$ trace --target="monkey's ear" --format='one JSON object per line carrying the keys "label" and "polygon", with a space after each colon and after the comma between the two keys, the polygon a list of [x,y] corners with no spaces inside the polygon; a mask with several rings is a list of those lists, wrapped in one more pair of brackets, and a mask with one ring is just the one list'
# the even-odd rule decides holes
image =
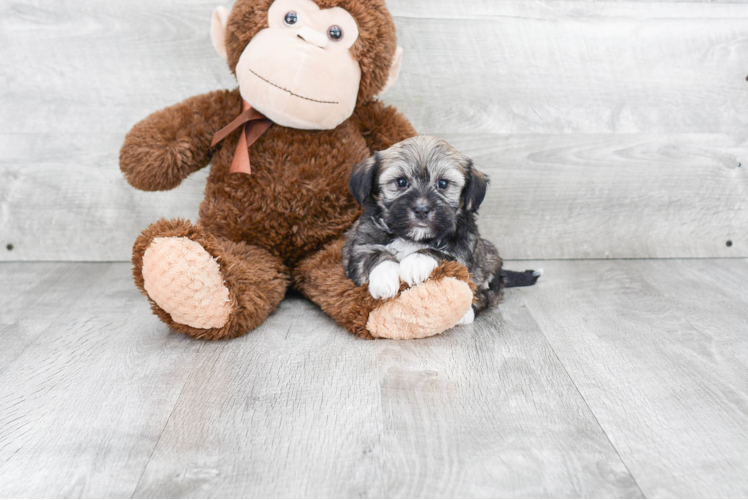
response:
{"label": "monkey's ear", "polygon": [[230,11],[221,5],[214,10],[211,23],[211,41],[217,53],[225,60],[227,60],[227,53],[225,43],[225,37],[226,27]]}
{"label": "monkey's ear", "polygon": [[397,47],[394,55],[389,74],[388,79],[383,89],[380,91],[379,96],[383,95],[386,92],[395,84],[399,76],[401,69],[402,65],[403,47]]}
{"label": "monkey's ear", "polygon": [[474,212],[478,210],[485,197],[488,185],[490,181],[486,175],[475,168],[470,161],[469,169],[469,173],[464,191],[464,198],[465,208],[467,211]]}
{"label": "monkey's ear", "polygon": [[349,189],[353,196],[360,204],[364,204],[368,200],[372,193],[375,182],[378,176],[378,172],[380,163],[380,154],[376,152],[373,156],[354,167],[349,182]]}

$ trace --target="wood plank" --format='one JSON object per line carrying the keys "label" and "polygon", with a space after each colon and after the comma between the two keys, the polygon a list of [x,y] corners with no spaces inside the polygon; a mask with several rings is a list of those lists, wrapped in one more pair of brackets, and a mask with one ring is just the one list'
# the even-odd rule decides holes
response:
{"label": "wood plank", "polygon": [[638,496],[642,495],[526,312],[510,315],[506,325],[498,313],[482,319],[476,332],[466,328],[426,342],[366,342],[349,337],[305,300],[287,299],[268,323],[249,336],[228,343],[202,360],[183,392],[136,493],[135,497],[252,497],[321,496],[404,497],[509,495]]}
{"label": "wood plank", "polygon": [[[421,131],[429,133],[460,133],[466,130],[488,133],[636,133],[730,133],[748,125],[742,112],[748,102],[743,61],[748,57],[747,31],[748,5],[741,3],[685,2],[471,1],[412,2],[390,1],[406,56],[402,77],[388,98],[408,115]],[[148,113],[196,93],[234,85],[232,76],[210,46],[208,26],[214,3],[203,0],[152,2],[136,0],[103,4],[92,0],[41,5],[14,0],[5,3],[0,20],[0,48],[9,85],[1,91],[3,106],[0,134],[39,134],[41,130],[120,134]]]}
{"label": "wood plank", "polygon": [[403,110],[421,132],[448,133],[478,132],[495,133],[728,133],[746,129],[748,118],[740,111],[748,106],[745,60],[748,56],[748,5],[741,3],[620,2],[447,0],[390,2],[396,21],[400,44],[406,49],[401,79],[386,98]]}
{"label": "wood plank", "polygon": [[409,498],[510,497],[641,497],[642,493],[604,434],[522,302],[521,297],[532,290],[511,290],[501,308],[481,315],[473,326],[457,328],[438,337],[416,342],[377,342],[384,420],[384,435],[382,439],[387,496]]}
{"label": "wood plank", "polygon": [[562,363],[646,496],[651,497],[745,497],[748,493],[745,465],[748,461],[748,385],[745,380],[748,346],[745,328],[748,323],[747,300],[743,284],[723,278],[732,273],[748,279],[748,264],[745,260],[703,261],[544,262],[546,273],[539,287],[522,297]]}
{"label": "wood plank", "polygon": [[[449,135],[444,137],[474,160],[493,180],[480,215],[482,234],[496,243],[506,259],[680,257],[748,257],[748,168],[737,166],[748,158],[748,138],[717,134],[661,136],[629,135]],[[0,260],[129,260],[132,244],[140,231],[161,217],[196,218],[207,171],[199,172],[170,193],[143,193],[128,187],[116,167],[116,160],[104,153],[95,159],[68,164],[63,160],[51,160],[64,156],[65,139],[41,149],[47,161],[32,165],[25,162],[14,165],[0,164],[0,176],[9,180],[0,185],[1,244],[13,243],[14,251],[0,250]],[[105,169],[81,166],[86,161],[108,165]]]}
{"label": "wood plank", "polygon": [[[578,0],[540,0],[531,4],[514,0],[412,0],[408,1],[398,0],[385,0],[393,17],[440,19],[481,19],[504,16],[527,17],[542,19],[553,19],[567,17],[585,18],[585,16],[604,19],[617,17],[652,18],[666,15],[681,6],[677,19],[699,19],[705,17],[714,17],[732,12],[736,6],[723,4],[745,4],[744,0],[719,0],[706,2],[702,0],[659,0],[655,2],[648,0],[600,0],[594,5],[584,5],[590,10],[580,10]],[[681,5],[685,3],[692,5]]]}
{"label": "wood plank", "polygon": [[[98,147],[86,149],[91,140],[88,136],[60,134],[53,140],[43,144],[45,137],[19,136],[9,154],[12,159],[7,162],[0,161],[0,178],[5,179],[0,188],[0,261],[56,260],[99,261],[129,261],[133,244],[139,233],[152,223],[162,218],[182,218],[196,220],[205,185],[208,169],[198,172],[186,180],[176,189],[166,193],[148,193],[136,190],[127,184],[118,167],[118,151],[123,137],[103,134],[98,137]],[[25,146],[36,152],[38,159],[24,157]],[[8,244],[12,245],[13,251],[5,249]]]}
{"label": "wood plank", "polygon": [[733,261],[721,261],[717,262],[710,259],[704,260],[693,260],[688,263],[689,273],[692,270],[698,272],[704,280],[711,283],[715,286],[710,289],[711,293],[725,294],[729,298],[737,299],[737,303],[744,302],[748,302],[748,288],[745,287],[748,282],[748,266],[745,259],[737,259]]}
{"label": "wood plank", "polygon": [[[407,54],[402,79],[388,97],[425,133],[439,133],[476,152],[481,141],[494,148],[492,157],[480,158],[506,189],[492,192],[482,213],[493,220],[483,229],[501,245],[506,258],[696,257],[748,256],[744,240],[746,178],[738,164],[747,164],[744,105],[748,103],[744,70],[748,4],[703,2],[469,1],[404,2],[390,1]],[[0,78],[7,83],[0,90],[0,260],[129,260],[131,244],[139,232],[159,217],[195,218],[207,172],[201,172],[170,193],[140,193],[127,186],[117,168],[118,151],[127,129],[150,112],[200,92],[234,86],[234,79],[211,49],[207,27],[214,4],[203,0],[152,3],[145,0],[35,4],[14,0],[0,6]],[[633,132],[637,135],[607,136],[607,132]],[[457,138],[468,131],[473,139]],[[703,176],[707,192],[698,184]]]}
{"label": "wood plank", "polygon": [[376,343],[353,338],[308,301],[297,296],[285,300],[278,311],[261,327],[250,335],[228,342],[215,344],[216,351],[202,357],[180,398],[135,494],[138,498],[173,497],[386,497],[381,478],[381,403],[374,351]]}
{"label": "wood plank", "polygon": [[2,110],[0,117],[0,132],[4,135],[69,133],[88,134],[91,141],[87,149],[95,146],[98,135],[104,133],[124,134],[134,123],[153,111],[196,94],[235,85],[235,80],[224,62],[215,53],[210,42],[209,30],[212,11],[218,3],[205,0],[150,2],[146,0],[101,3],[94,0],[84,0],[71,4],[60,2],[37,4],[16,0],[9,0],[0,5],[0,55],[4,63],[2,77],[6,83],[0,91]]}
{"label": "wood plank", "polygon": [[[546,275],[535,288],[509,291],[501,307],[480,317],[473,326],[456,329],[439,337],[415,342],[363,341],[350,337],[308,301],[294,295],[255,333],[229,342],[201,343],[171,333],[150,314],[146,303],[129,281],[129,264],[7,263],[0,265],[0,279],[10,277],[17,286],[0,288],[3,324],[12,331],[32,302],[53,324],[35,323],[44,330],[0,374],[0,497],[304,496],[425,497],[478,496],[707,496],[740,497],[748,494],[743,465],[748,461],[748,386],[745,382],[748,312],[748,259],[720,260],[529,262],[508,264],[546,267]],[[46,274],[47,292],[28,278]],[[80,297],[75,303],[64,303],[65,294]],[[55,314],[53,304],[67,304]]]}
{"label": "wood plank", "polygon": [[[153,454],[136,496],[160,496],[382,496],[406,493],[397,484],[412,481],[411,468],[382,470],[383,455],[389,465],[403,459],[412,440],[403,435],[405,446],[396,446],[405,413],[392,414],[394,409],[418,411],[418,402],[401,399],[421,377],[439,378],[432,368],[443,368],[452,390],[473,387],[458,404],[467,403],[473,420],[453,406],[440,419],[438,438],[450,440],[454,431],[481,436],[455,458],[460,466],[451,470],[448,492],[496,491],[496,479],[511,474],[500,491],[566,491],[629,496],[639,493],[605,439],[553,364],[538,371],[519,366],[513,349],[490,349],[509,340],[505,335],[496,336],[489,320],[477,344],[466,328],[444,340],[400,350],[401,343],[360,341],[348,335],[307,301],[292,296],[257,333],[229,342],[204,344],[170,334],[148,314],[145,302],[129,283],[127,264],[60,264],[77,276],[77,288],[52,287],[37,303],[56,303],[64,294],[80,297],[0,377],[0,496],[126,496],[132,493],[149,457]],[[577,433],[573,443],[544,444],[534,451],[530,448],[548,440],[522,424],[528,416],[538,419],[538,426],[548,418],[556,436]],[[491,375],[493,367],[503,372],[495,403],[486,402],[480,378]],[[30,276],[49,264],[2,264],[3,275]],[[541,379],[531,392],[550,391],[564,396],[526,398],[519,378]],[[533,456],[531,471],[517,480],[515,468],[505,466],[510,458]],[[526,345],[527,314],[519,323],[509,322],[509,328],[520,327],[511,344]],[[33,298],[39,289],[5,288],[4,305],[17,293]],[[443,468],[451,463],[438,448],[423,456]],[[454,362],[478,365],[483,369],[461,374]],[[391,397],[384,418],[380,383]],[[523,357],[539,349],[534,343],[521,348]],[[471,475],[464,467],[468,462],[479,465]],[[485,439],[491,440],[491,448],[480,448]],[[153,451],[164,425],[166,431]]]}
{"label": "wood plank", "polygon": [[[53,288],[39,300],[46,305],[41,311],[48,311],[51,304],[65,304],[64,295],[78,295],[81,299],[57,316],[0,376],[0,497],[130,497],[133,492],[201,348],[210,346],[172,333],[149,313],[147,304],[131,283],[129,264],[108,264],[68,265],[77,275],[77,285],[66,290]],[[39,266],[22,264],[29,269]]]}
{"label": "wood plank", "polygon": [[740,166],[748,156],[748,138],[708,134],[667,136],[602,134],[596,135],[447,136],[451,143],[470,157],[493,179],[480,213],[480,225],[483,236],[495,242],[504,257],[510,259],[607,258],[748,257],[748,169]]}
{"label": "wood plank", "polygon": [[59,263],[3,263],[0,267],[0,337],[2,339],[2,350],[0,350],[0,374],[41,334],[52,324],[57,321],[82,300],[91,300],[92,296],[87,293],[89,289],[106,285],[106,281],[112,277],[108,272],[112,266],[107,264]]}

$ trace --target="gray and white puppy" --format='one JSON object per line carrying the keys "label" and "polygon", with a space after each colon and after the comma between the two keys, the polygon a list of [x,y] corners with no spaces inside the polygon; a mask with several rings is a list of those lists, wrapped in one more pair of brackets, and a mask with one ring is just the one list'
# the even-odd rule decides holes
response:
{"label": "gray and white puppy", "polygon": [[485,196],[489,180],[486,175],[475,168],[471,160],[442,140],[428,136],[415,136],[376,154],[354,168],[348,185],[356,200],[364,206],[364,213],[346,234],[343,262],[347,277],[360,285],[368,282],[371,295],[376,298],[390,298],[397,294],[401,280],[412,286],[426,280],[440,261],[457,261],[467,267],[478,290],[477,299],[460,324],[470,323],[478,311],[498,304],[509,277],[515,286],[531,286],[537,279],[537,272],[516,273],[502,270],[502,261],[496,248],[492,243],[480,237],[476,222],[476,213]]}

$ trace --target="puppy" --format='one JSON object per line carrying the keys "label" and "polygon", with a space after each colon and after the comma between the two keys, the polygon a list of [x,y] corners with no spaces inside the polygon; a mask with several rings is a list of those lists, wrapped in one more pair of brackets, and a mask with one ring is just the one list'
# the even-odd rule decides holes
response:
{"label": "puppy", "polygon": [[473,307],[458,324],[468,324],[483,308],[496,306],[501,299],[509,272],[516,286],[525,286],[534,283],[538,276],[532,271],[520,273],[502,271],[502,261],[494,245],[480,237],[476,222],[476,213],[485,196],[489,180],[486,175],[475,168],[470,160],[442,140],[427,136],[417,136],[399,143],[354,167],[349,183],[350,191],[365,211],[347,233],[343,254],[343,263],[347,276],[358,285],[369,284],[369,291],[373,297],[383,299],[395,296],[400,289],[400,279],[412,286],[425,281],[440,261],[457,261],[467,267],[478,290]]}

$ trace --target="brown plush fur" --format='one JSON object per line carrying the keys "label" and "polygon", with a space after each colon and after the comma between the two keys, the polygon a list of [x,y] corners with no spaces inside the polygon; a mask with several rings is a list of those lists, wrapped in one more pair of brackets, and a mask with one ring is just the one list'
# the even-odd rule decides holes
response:
{"label": "brown plush fur", "polygon": [[[359,31],[359,37],[351,49],[353,55],[361,67],[361,79],[357,105],[366,103],[383,88],[387,80],[396,47],[396,37],[394,23],[386,8],[384,0],[314,0],[322,8],[340,7],[348,11],[356,20]],[[226,45],[229,67],[233,73],[244,48],[259,31],[268,27],[267,11],[274,0],[238,0],[232,8],[226,30]]]}
{"label": "brown plush fur", "polygon": [[[240,133],[240,129],[213,148],[209,147],[214,134],[242,112],[242,100],[237,89],[200,95],[155,113],[134,126],[125,139],[120,156],[120,165],[130,185],[146,191],[174,189],[185,177],[212,162],[197,227],[182,220],[156,222],[136,240],[133,256],[135,282],[143,292],[142,255],[154,237],[187,237],[201,244],[219,263],[234,307],[227,324],[220,328],[203,330],[175,323],[167,312],[151,301],[154,312],[175,330],[198,338],[214,339],[238,336],[260,325],[282,300],[292,274],[295,286],[346,328],[363,337],[369,337],[365,324],[369,313],[378,304],[364,287],[357,287],[343,275],[340,256],[343,234],[361,212],[348,190],[348,180],[352,167],[372,154],[417,134],[408,121],[394,109],[373,99],[385,84],[396,45],[394,26],[382,0],[315,0],[321,7],[342,6],[354,16],[361,32],[353,52],[361,65],[362,77],[357,108],[350,118],[333,130],[317,131],[298,130],[274,125],[250,147],[252,175],[228,174]],[[227,26],[228,61],[232,71],[247,42],[267,24],[267,9],[272,0],[237,0]],[[434,272],[439,276],[455,276],[467,282],[466,270],[447,265]]]}
{"label": "brown plush fur", "polygon": [[215,237],[198,226],[194,226],[188,221],[177,219],[169,221],[163,219],[150,226],[139,236],[134,245],[132,262],[136,285],[146,295],[142,273],[143,255],[154,237],[186,237],[201,244],[209,253],[217,258],[228,289],[234,312],[227,323],[222,328],[200,329],[174,322],[170,315],[149,298],[153,312],[175,331],[195,337],[211,340],[239,336],[259,326],[277,307],[284,296],[290,281],[288,270],[278,258],[261,248],[241,242],[233,242]]}
{"label": "brown plush fur", "polygon": [[[315,302],[329,315],[337,321],[341,326],[363,338],[373,338],[366,326],[371,312],[382,305],[382,301],[373,298],[368,291],[368,284],[359,287],[351,280],[346,278],[343,266],[341,264],[344,238],[328,245],[322,250],[304,261],[295,268],[293,276],[294,286],[307,296],[316,298]],[[468,283],[471,289],[475,292],[475,285],[470,281],[467,269],[462,265],[449,261],[445,261],[435,268],[430,277],[433,281],[446,277],[455,278]],[[401,292],[408,289],[408,284],[401,283]],[[385,303],[391,301],[397,299],[388,299]]]}
{"label": "brown plush fur", "polygon": [[127,180],[132,186],[145,191],[163,191],[175,188],[189,175],[205,167],[210,161],[215,150],[210,147],[214,133],[226,125],[241,112],[242,101],[237,89],[233,91],[221,90],[190,98],[182,102],[151,114],[135,126],[127,135],[120,153],[120,166]]}

